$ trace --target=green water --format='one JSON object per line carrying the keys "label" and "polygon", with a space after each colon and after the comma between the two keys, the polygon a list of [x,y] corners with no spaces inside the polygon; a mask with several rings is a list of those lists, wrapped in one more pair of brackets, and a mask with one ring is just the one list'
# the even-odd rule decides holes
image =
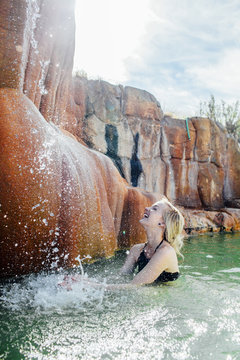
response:
{"label": "green water", "polygon": [[[137,359],[142,360],[193,359],[240,360],[240,235],[240,234],[217,234],[212,236],[206,235],[188,238],[185,242],[184,255],[186,260],[180,265],[181,277],[171,285],[149,286],[134,290],[108,292],[91,288],[84,288],[82,284],[77,284],[71,292],[61,289],[56,284],[63,278],[63,274],[43,274],[25,277],[19,281],[4,282],[1,286],[1,302],[0,311],[1,319],[0,336],[1,342],[0,359],[44,359],[48,360],[75,359]],[[117,275],[125,257],[125,253],[118,253],[115,258],[98,262],[84,268],[88,275],[101,281],[114,282],[123,282]]]}

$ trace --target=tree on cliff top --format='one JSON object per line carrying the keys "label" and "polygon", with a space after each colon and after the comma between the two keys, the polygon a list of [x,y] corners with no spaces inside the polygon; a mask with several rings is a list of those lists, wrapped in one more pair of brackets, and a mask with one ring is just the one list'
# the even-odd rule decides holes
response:
{"label": "tree on cliff top", "polygon": [[82,69],[80,70],[78,70],[74,71],[73,76],[76,77],[81,78],[88,79],[88,76],[86,71]]}
{"label": "tree on cliff top", "polygon": [[232,104],[226,104],[226,101],[221,100],[220,104],[217,104],[213,95],[211,95],[209,101],[200,102],[200,116],[205,116],[216,122],[218,122],[224,125],[229,135],[233,136],[240,143],[240,105],[239,100]]}

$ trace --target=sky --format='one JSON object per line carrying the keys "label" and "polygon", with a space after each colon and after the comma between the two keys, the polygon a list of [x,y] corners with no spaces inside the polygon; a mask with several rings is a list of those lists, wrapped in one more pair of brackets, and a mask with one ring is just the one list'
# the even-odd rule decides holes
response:
{"label": "sky", "polygon": [[114,84],[137,87],[148,91],[156,97],[165,113],[172,113],[180,117],[199,115],[199,103],[209,99],[212,93],[218,101],[223,100],[230,104],[240,99],[240,0],[76,0],[76,43],[74,65],[74,70],[85,71],[90,79],[102,79]]}

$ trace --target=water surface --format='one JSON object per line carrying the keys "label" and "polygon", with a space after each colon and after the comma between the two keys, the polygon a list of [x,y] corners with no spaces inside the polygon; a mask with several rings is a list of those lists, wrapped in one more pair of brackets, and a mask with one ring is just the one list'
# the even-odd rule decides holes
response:
{"label": "water surface", "polygon": [[[147,286],[136,290],[106,291],[84,286],[80,283],[73,286],[73,290],[69,291],[60,288],[57,283],[63,279],[63,273],[31,275],[17,280],[11,279],[1,283],[1,298],[0,309],[1,321],[0,336],[1,344],[0,359],[42,359],[46,360],[77,359],[120,359],[163,360],[218,359],[235,360],[240,359],[240,240],[240,234],[218,234],[190,237],[185,241],[184,262],[180,264],[181,277],[170,285]],[[129,281],[129,278],[124,280],[117,275],[126,255],[124,251],[109,260],[102,260],[84,267],[85,272],[99,281],[107,283]]]}

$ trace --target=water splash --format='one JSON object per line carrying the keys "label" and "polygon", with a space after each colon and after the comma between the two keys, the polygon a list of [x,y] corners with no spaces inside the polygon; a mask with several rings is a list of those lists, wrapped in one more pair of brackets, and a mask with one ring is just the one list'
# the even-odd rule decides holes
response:
{"label": "water splash", "polygon": [[36,55],[37,54],[39,53],[38,48],[38,42],[36,41],[34,31],[37,25],[37,19],[41,16],[40,13],[40,8],[37,1],[35,0],[27,0],[27,19],[28,29],[26,30],[30,30],[30,42],[32,47],[35,51]]}
{"label": "water splash", "polygon": [[82,275],[84,275],[84,271],[83,267],[82,262],[83,261],[87,259],[91,259],[92,257],[90,255],[84,256],[81,260],[80,255],[79,255],[74,259],[77,261],[78,261],[81,274]]}
{"label": "water splash", "polygon": [[[14,358],[8,349],[15,347],[20,350],[22,357],[28,359],[33,358],[46,360],[51,359],[107,359],[182,360],[204,359],[235,360],[239,359],[240,334],[239,329],[240,320],[239,291],[239,258],[238,254],[239,244],[239,235],[231,235],[232,238],[237,237],[235,242],[223,241],[212,241],[221,234],[208,238],[208,247],[203,251],[206,239],[203,235],[201,240],[192,238],[186,247],[185,262],[181,267],[182,276],[173,285],[151,286],[131,291],[112,292],[86,285],[84,281],[72,284],[72,292],[58,286],[65,274],[44,274],[25,277],[19,284],[5,284],[0,290],[2,294],[1,313],[3,320],[2,329],[8,329],[9,337],[6,342],[5,358]],[[107,274],[107,281],[116,283],[118,279],[111,279],[111,276],[117,277],[123,260],[123,255],[115,258],[84,266],[85,276],[94,277],[100,280]],[[211,252],[215,256],[209,261],[205,256]],[[70,272],[80,273],[80,265]],[[220,256],[223,245],[225,257]],[[233,273],[237,279],[230,280]],[[5,342],[6,330],[3,336]]]}
{"label": "water splash", "polygon": [[41,69],[41,74],[38,85],[40,90],[40,94],[43,95],[44,95],[48,94],[48,90],[45,87],[45,80],[48,67],[50,60],[45,60],[47,61],[40,61]]}
{"label": "water splash", "polygon": [[38,43],[36,39],[35,40],[35,35],[34,31],[37,26],[37,20],[41,15],[40,16],[40,11],[39,2],[36,0],[27,0],[26,3],[26,21],[24,31],[22,44],[16,44],[16,51],[20,54],[22,54],[21,65],[21,82],[23,87],[26,66],[28,59],[29,47],[29,43],[30,43],[33,50],[34,50],[35,54],[39,54],[38,45]]}
{"label": "water splash", "polygon": [[73,290],[69,291],[65,287],[58,286],[64,279],[64,275],[54,274],[49,275],[43,274],[38,275],[32,275],[17,283],[15,282],[4,286],[1,290],[2,293],[1,300],[4,307],[12,311],[28,311],[31,309],[38,312],[51,311],[61,312],[63,311],[75,309],[85,311],[90,309],[88,308],[94,308],[98,309],[102,304],[105,294],[105,290],[104,286],[100,288],[95,288],[83,281],[74,282],[71,286]]}

